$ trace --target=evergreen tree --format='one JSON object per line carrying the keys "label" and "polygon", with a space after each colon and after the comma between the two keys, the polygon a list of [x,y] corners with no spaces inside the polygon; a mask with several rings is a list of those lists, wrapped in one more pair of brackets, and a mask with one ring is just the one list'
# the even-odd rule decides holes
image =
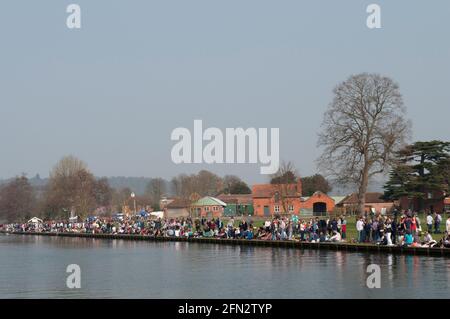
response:
{"label": "evergreen tree", "polygon": [[396,153],[396,163],[390,173],[390,178],[384,187],[385,191],[384,198],[393,200],[405,196],[419,199],[419,210],[423,209],[423,202],[429,192],[440,192],[447,193],[449,189],[450,149],[450,143],[441,141],[434,140],[425,142],[416,142],[405,147]]}

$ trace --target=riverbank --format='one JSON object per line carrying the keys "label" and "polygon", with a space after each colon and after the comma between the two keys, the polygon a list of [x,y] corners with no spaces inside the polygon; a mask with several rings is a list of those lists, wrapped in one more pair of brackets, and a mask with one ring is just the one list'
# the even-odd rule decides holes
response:
{"label": "riverbank", "polygon": [[227,239],[211,238],[197,238],[175,237],[156,237],[140,235],[118,234],[100,234],[78,233],[47,233],[43,232],[39,233],[29,232],[12,232],[0,231],[0,233],[17,235],[38,236],[69,237],[107,239],[133,240],[140,241],[165,241],[214,244],[252,246],[289,248],[300,249],[319,249],[339,251],[360,252],[395,254],[420,255],[431,256],[450,257],[450,249],[446,248],[403,247],[397,246],[384,246],[371,244],[349,243],[318,243],[294,241],[276,240],[277,241],[267,240]]}

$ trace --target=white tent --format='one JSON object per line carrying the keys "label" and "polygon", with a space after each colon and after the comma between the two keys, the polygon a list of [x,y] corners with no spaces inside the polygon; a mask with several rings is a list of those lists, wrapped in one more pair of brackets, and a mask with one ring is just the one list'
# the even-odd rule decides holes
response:
{"label": "white tent", "polygon": [[162,211],[154,211],[156,212],[151,212],[150,215],[153,216],[157,217],[158,218],[164,218],[164,212]]}
{"label": "white tent", "polygon": [[43,223],[43,220],[40,219],[36,217],[31,218],[28,222],[29,223],[34,223],[36,224]]}

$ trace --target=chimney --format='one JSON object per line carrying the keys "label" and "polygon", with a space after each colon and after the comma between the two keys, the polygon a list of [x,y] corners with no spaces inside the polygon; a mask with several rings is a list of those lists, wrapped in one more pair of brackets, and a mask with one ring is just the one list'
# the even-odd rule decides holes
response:
{"label": "chimney", "polygon": [[300,177],[298,177],[297,182],[297,192],[298,192],[301,197],[302,195],[302,182]]}

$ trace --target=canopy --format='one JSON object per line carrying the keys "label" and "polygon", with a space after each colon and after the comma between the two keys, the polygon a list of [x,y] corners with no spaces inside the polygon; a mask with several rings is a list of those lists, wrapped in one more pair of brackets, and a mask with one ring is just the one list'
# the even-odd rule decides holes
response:
{"label": "canopy", "polygon": [[43,220],[40,219],[36,217],[31,218],[28,222],[29,223],[43,223]]}
{"label": "canopy", "polygon": [[124,214],[122,213],[117,213],[112,216],[114,221],[115,220],[123,221],[124,217]]}
{"label": "canopy", "polygon": [[148,214],[145,210],[141,210],[139,214],[141,217],[145,217],[149,215]]}
{"label": "canopy", "polygon": [[158,211],[154,212],[151,212],[150,215],[153,216],[157,217],[158,218],[163,218],[164,216],[164,212],[162,211]]}

